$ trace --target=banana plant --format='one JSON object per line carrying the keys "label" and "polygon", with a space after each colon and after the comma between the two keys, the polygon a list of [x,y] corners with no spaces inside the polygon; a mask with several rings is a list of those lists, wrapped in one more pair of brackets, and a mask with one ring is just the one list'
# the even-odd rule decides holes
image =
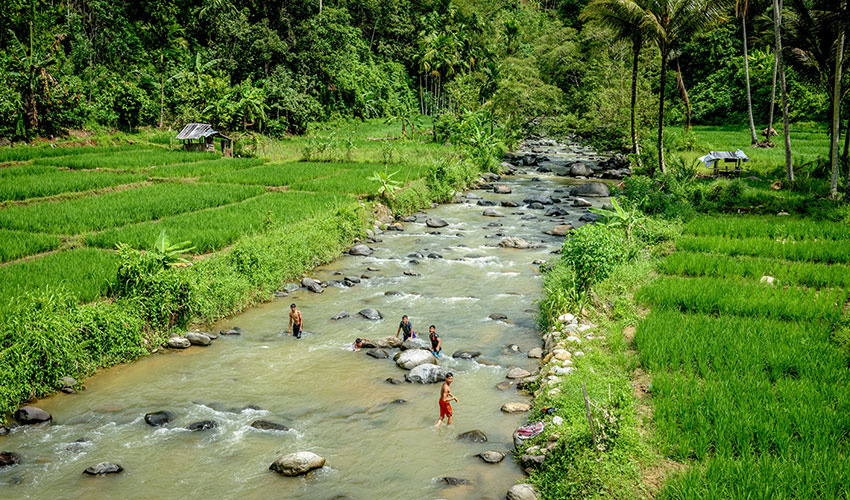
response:
{"label": "banana plant", "polygon": [[395,192],[401,188],[402,183],[392,178],[399,172],[397,171],[390,173],[386,171],[376,171],[373,175],[368,178],[368,180],[378,182],[379,186],[377,192],[378,196],[383,198],[388,201],[394,197]]}
{"label": "banana plant", "polygon": [[172,243],[163,228],[153,247],[150,251],[158,255],[166,266],[174,266],[178,264],[185,264],[190,262],[182,256],[184,254],[193,251],[196,247],[189,241],[178,242]]}
{"label": "banana plant", "polygon": [[611,227],[619,227],[624,228],[628,241],[631,241],[631,234],[632,228],[640,223],[641,216],[637,212],[636,206],[629,213],[617,202],[616,198],[611,198],[611,202],[614,210],[610,210],[602,208],[591,208],[588,210],[604,217],[599,223]]}

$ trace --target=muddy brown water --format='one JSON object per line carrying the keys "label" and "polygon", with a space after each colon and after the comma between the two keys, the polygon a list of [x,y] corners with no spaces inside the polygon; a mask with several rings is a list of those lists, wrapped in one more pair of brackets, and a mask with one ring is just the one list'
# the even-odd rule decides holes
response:
{"label": "muddy brown water", "polygon": [[[58,394],[35,403],[54,415],[53,425],[15,428],[9,436],[0,437],[0,449],[20,453],[22,464],[0,471],[0,497],[5,499],[112,498],[275,498],[328,500],[339,495],[356,499],[499,499],[524,475],[510,455],[512,431],[524,422],[525,415],[506,415],[499,410],[504,402],[529,400],[514,389],[498,390],[510,366],[532,369],[537,365],[524,352],[540,345],[533,302],[540,297],[542,278],[533,260],[552,258],[562,239],[541,232],[565,221],[575,223],[585,211],[562,204],[570,214],[562,218],[545,217],[540,209],[494,207],[507,217],[484,217],[475,198],[429,210],[427,216],[444,218],[450,225],[439,229],[426,228],[423,215],[399,232],[385,232],[369,257],[344,256],[310,274],[320,280],[370,275],[352,288],[332,286],[319,295],[301,289],[213,326],[217,330],[239,325],[244,335],[218,338],[211,346],[152,355],[135,363],[106,369],[85,381],[86,390],[74,395]],[[391,359],[380,360],[347,349],[355,337],[376,338],[394,334],[403,313],[409,315],[417,332],[435,324],[445,347],[441,364],[455,373],[455,422],[451,428],[435,428],[439,385],[390,385],[385,379],[405,376]],[[521,202],[528,194],[565,189],[565,179],[531,171],[498,182],[512,187],[512,194],[472,191],[487,200]],[[312,451],[328,459],[325,467],[304,477],[286,478],[267,470],[277,456],[296,451]],[[285,335],[289,303],[296,302],[304,313],[306,333],[300,341]],[[126,471],[111,477],[86,477],[81,471],[104,460],[121,464]],[[542,248],[523,250],[497,248],[504,234],[542,243]],[[164,428],[152,428],[143,421],[145,412],[171,410],[177,418]],[[473,347],[498,366],[450,358],[452,351]],[[482,463],[475,455],[488,449],[508,452],[508,458],[496,465]],[[258,431],[249,425],[258,418],[286,424],[291,431]],[[457,434],[474,429],[484,430],[490,441],[478,444],[458,441]],[[195,432],[184,429],[192,421],[217,420],[217,429]],[[385,316],[382,321],[367,321],[356,314],[363,308],[375,308]],[[440,479],[447,476],[470,480],[472,485],[448,487]],[[443,258],[420,258],[413,265],[409,253],[438,254]],[[509,322],[490,320],[490,313],[506,313]],[[352,316],[335,322],[329,319],[344,310]],[[415,270],[421,277],[404,276],[404,270]],[[516,343],[519,354],[504,348]]]}

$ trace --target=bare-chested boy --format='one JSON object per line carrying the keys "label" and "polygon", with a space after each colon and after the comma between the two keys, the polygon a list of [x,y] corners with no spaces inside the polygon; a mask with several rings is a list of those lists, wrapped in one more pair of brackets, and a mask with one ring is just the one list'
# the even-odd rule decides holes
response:
{"label": "bare-chested boy", "polygon": [[450,386],[453,380],[453,373],[447,373],[445,381],[442,386],[439,402],[440,416],[435,426],[439,427],[445,417],[448,417],[447,426],[452,424],[453,413],[450,401],[460,402],[450,391]]}
{"label": "bare-chested boy", "polygon": [[300,339],[303,329],[303,319],[302,315],[300,311],[296,309],[296,304],[292,303],[290,307],[289,320],[289,328],[287,331],[288,335],[290,332],[296,339]]}

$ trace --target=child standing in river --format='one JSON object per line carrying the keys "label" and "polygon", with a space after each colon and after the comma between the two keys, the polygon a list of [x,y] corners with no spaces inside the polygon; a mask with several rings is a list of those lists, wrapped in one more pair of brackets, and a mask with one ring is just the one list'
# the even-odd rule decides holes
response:
{"label": "child standing in river", "polygon": [[434,427],[438,427],[442,424],[443,419],[447,417],[447,426],[452,425],[453,414],[453,410],[451,405],[451,401],[460,402],[450,391],[450,386],[453,380],[453,375],[450,371],[446,376],[446,378],[441,388],[439,403],[440,417]]}

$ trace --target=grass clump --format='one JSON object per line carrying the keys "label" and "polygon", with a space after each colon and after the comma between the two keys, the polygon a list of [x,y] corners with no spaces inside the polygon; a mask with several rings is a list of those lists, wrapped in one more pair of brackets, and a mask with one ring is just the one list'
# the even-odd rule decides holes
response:
{"label": "grass clump", "polygon": [[154,185],[77,199],[10,207],[0,210],[0,227],[58,234],[74,234],[113,227],[129,223],[154,219],[179,213],[193,211],[240,201],[261,194],[262,188],[243,186],[205,185],[163,183]]}
{"label": "grass clump", "polygon": [[829,263],[850,263],[850,246],[844,241],[821,240],[815,241],[776,240],[762,237],[732,239],[719,236],[683,236],[676,241],[677,249],[696,252],[710,252],[734,256],[745,255],[767,257],[790,260]]}
{"label": "grass clump", "polygon": [[57,237],[50,235],[0,229],[0,262],[6,262],[27,256],[49,251],[59,247],[62,241]]}
{"label": "grass clump", "polygon": [[716,215],[709,217],[698,217],[689,221],[683,229],[683,233],[699,236],[722,236],[732,238],[743,238],[762,237],[774,239],[811,240],[850,240],[850,225],[842,223],[826,221],[817,221],[809,219],[792,218],[788,216],[757,216],[749,217]]}

